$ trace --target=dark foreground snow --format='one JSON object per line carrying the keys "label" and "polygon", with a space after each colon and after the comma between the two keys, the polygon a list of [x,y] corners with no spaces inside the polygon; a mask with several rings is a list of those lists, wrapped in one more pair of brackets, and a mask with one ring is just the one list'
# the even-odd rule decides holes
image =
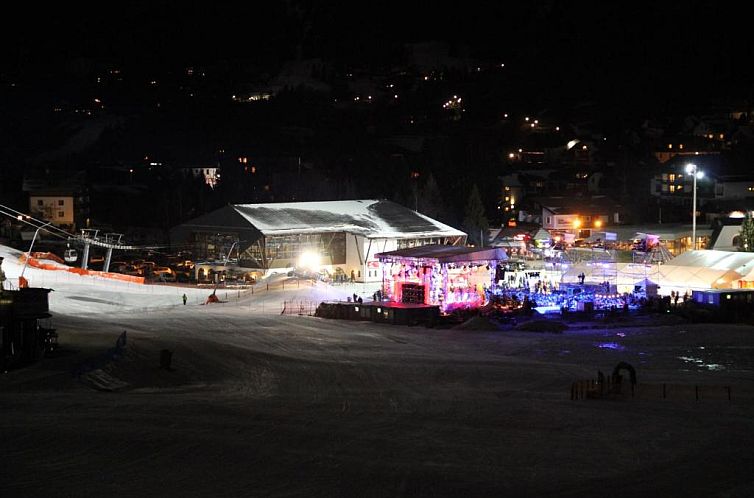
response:
{"label": "dark foreground snow", "polygon": [[[650,329],[570,330],[561,335],[435,330],[249,312],[243,307],[186,306],[138,314],[121,312],[78,317],[60,315],[55,318],[63,348],[55,358],[0,376],[0,497],[222,496],[425,497],[446,496],[753,496],[754,488],[754,327],[699,325]],[[651,383],[633,399],[570,401],[570,382],[608,372],[621,360],[635,365],[640,383]],[[123,329],[129,334],[125,357],[77,380],[70,371],[111,347]],[[159,369],[159,353],[164,347],[173,351],[173,371]],[[664,382],[677,387],[666,400],[655,389]],[[733,400],[729,403],[718,386],[731,385]],[[702,385],[702,400],[695,402],[693,385]]]}

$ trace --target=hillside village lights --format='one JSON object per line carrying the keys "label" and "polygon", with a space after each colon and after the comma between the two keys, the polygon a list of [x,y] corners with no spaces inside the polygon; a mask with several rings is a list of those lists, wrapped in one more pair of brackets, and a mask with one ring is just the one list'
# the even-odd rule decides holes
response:
{"label": "hillside village lights", "polygon": [[693,210],[692,215],[692,249],[697,249],[696,232],[696,224],[697,202],[697,179],[703,178],[704,172],[699,170],[695,164],[690,163],[687,164],[685,169],[688,174],[692,175],[693,179],[693,187],[692,206]]}

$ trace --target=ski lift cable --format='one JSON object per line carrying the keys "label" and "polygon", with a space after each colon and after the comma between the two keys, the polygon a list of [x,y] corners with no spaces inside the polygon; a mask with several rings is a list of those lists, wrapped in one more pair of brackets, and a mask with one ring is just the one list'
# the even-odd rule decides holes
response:
{"label": "ski lift cable", "polygon": [[[38,229],[44,230],[54,236],[71,241],[72,240],[82,243],[89,243],[96,246],[121,250],[147,250],[168,247],[166,246],[141,246],[114,244],[97,240],[93,238],[85,237],[81,235],[75,235],[46,222],[25,214],[7,206],[0,204],[0,213],[21,222]],[[82,229],[88,231],[98,231],[95,229]],[[35,223],[28,221],[32,219]]]}
{"label": "ski lift cable", "polygon": [[[71,237],[73,235],[60,228],[50,224],[46,221],[37,219],[29,215],[25,214],[7,206],[0,204],[0,208],[8,211],[0,210],[0,213],[32,226],[35,228],[40,228],[45,227],[44,230],[51,234],[61,237]],[[36,223],[32,223],[27,220],[32,220]]]}
{"label": "ski lift cable", "polygon": [[[28,221],[24,219],[17,219],[20,221],[36,229],[42,230],[47,232],[54,236],[64,239],[69,239],[69,234],[61,235],[61,234],[49,229],[52,225],[45,226],[44,224],[40,225],[37,225]],[[0,209],[0,213],[8,216],[17,220],[16,215],[11,214]]]}
{"label": "ski lift cable", "polygon": [[[54,225],[50,225],[47,221],[38,219],[24,213],[18,211],[8,206],[0,204],[0,208],[2,208],[14,214],[6,213],[2,213],[7,215],[20,221],[25,221],[29,225],[28,220],[32,220],[40,225],[49,225],[51,229],[50,232],[54,231],[58,232],[67,236],[71,236],[71,234],[60,228]],[[39,227],[32,224],[32,226]]]}

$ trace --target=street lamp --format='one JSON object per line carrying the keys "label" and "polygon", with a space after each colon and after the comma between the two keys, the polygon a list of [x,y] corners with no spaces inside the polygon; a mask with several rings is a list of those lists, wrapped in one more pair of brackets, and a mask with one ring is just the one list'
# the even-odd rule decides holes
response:
{"label": "street lamp", "polygon": [[38,227],[35,232],[28,251],[19,279],[19,288],[21,280],[22,281],[25,270],[27,268],[28,262],[31,257],[32,249],[37,237],[40,230],[47,226],[52,224],[52,222],[48,222]]}
{"label": "street lamp", "polygon": [[693,206],[692,223],[692,250],[696,248],[696,223],[697,201],[697,179],[700,179],[704,177],[704,172],[699,170],[696,164],[688,163],[685,169],[688,174],[692,175],[693,179],[693,198],[692,202]]}

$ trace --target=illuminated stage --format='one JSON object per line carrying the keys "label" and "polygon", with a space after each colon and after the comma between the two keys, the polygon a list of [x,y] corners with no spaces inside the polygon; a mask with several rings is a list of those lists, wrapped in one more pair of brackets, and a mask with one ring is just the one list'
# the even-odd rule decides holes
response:
{"label": "illuminated stage", "polygon": [[383,284],[382,289],[383,296],[393,303],[430,305],[439,307],[440,311],[447,312],[457,309],[479,308],[487,302],[486,290],[493,286],[500,268],[499,263],[508,260],[504,250],[500,248],[477,248],[437,245],[427,245],[376,254],[375,258],[381,263]]}

